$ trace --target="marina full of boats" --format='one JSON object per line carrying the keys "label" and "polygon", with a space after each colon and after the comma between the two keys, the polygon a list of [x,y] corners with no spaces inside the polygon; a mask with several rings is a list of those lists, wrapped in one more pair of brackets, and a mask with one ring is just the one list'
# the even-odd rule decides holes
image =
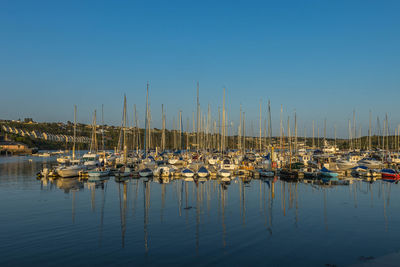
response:
{"label": "marina full of boats", "polygon": [[[318,135],[318,146],[314,142],[314,127],[313,132],[312,145],[308,145],[305,136],[302,144],[298,141],[297,128],[297,117],[294,113],[294,136],[291,135],[289,118],[287,128],[287,136],[285,137],[281,111],[281,123],[279,140],[272,141],[270,102],[268,100],[268,139],[264,128],[264,137],[262,136],[261,103],[260,104],[260,133],[253,145],[247,144],[244,113],[240,112],[240,120],[237,137],[229,142],[227,131],[222,125],[227,125],[225,107],[225,88],[222,109],[222,123],[218,122],[220,130],[216,131],[216,122],[214,122],[214,130],[211,135],[209,124],[203,125],[200,119],[201,114],[197,87],[197,120],[193,119],[193,131],[192,142],[189,141],[189,131],[183,132],[182,114],[179,115],[179,131],[174,131],[174,149],[166,148],[165,123],[165,115],[162,107],[162,130],[160,135],[152,135],[150,125],[151,119],[148,98],[149,85],[147,85],[145,127],[142,136],[137,126],[136,109],[135,110],[133,131],[128,127],[126,98],[124,95],[122,124],[117,147],[112,151],[106,150],[104,145],[105,133],[101,127],[101,147],[98,143],[98,128],[96,122],[96,110],[93,116],[90,150],[80,157],[76,157],[76,105],[74,109],[74,139],[71,156],[60,154],[57,158],[57,165],[44,167],[38,175],[67,178],[74,177],[100,177],[112,175],[121,180],[127,177],[181,177],[188,180],[208,178],[219,178],[228,183],[234,176],[263,177],[273,177],[278,176],[282,179],[293,180],[306,178],[311,179],[318,179],[329,182],[350,176],[363,178],[396,180],[400,179],[399,165],[400,161],[400,136],[396,130],[395,138],[389,136],[388,120],[386,116],[381,144],[372,147],[371,119],[368,139],[363,146],[361,138],[349,138],[349,148],[340,150],[336,144],[336,130],[334,142],[330,143],[326,137],[326,120],[322,146]],[[349,134],[355,134],[349,122]],[[50,153],[43,153],[38,156],[49,157]],[[379,135],[374,138],[380,141]],[[355,126],[355,112],[353,123]],[[210,118],[210,109],[207,118]]]}
{"label": "marina full of boats", "polygon": [[85,153],[82,157],[74,159],[60,155],[51,167],[47,162],[38,174],[39,176],[68,178],[77,177],[94,179],[106,176],[114,176],[119,179],[133,177],[182,178],[188,180],[196,180],[204,178],[221,179],[226,182],[237,176],[245,176],[257,178],[278,176],[282,179],[290,180],[307,179],[317,179],[325,181],[337,181],[345,177],[356,177],[370,179],[400,180],[400,174],[397,161],[388,159],[398,158],[396,154],[386,158],[384,151],[361,151],[326,153],[319,150],[308,150],[300,151],[294,156],[290,157],[287,151],[281,151],[272,149],[272,153],[268,151],[263,152],[253,151],[241,152],[236,150],[226,151],[222,153],[218,151],[164,151],[160,152],[156,151],[131,151],[127,154],[105,151],[96,153],[92,152]]}

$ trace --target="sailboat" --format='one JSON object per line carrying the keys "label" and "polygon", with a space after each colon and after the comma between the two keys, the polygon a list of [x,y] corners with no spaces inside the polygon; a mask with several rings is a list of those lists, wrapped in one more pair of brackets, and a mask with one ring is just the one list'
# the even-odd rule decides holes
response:
{"label": "sailboat", "polygon": [[168,177],[170,176],[172,171],[173,171],[171,167],[167,165],[160,165],[162,166],[158,166],[153,172],[153,175],[157,177]]}
{"label": "sailboat", "polygon": [[323,182],[328,183],[326,182],[334,181],[338,181],[338,173],[331,171],[324,167],[319,171],[319,175]]}
{"label": "sailboat", "polygon": [[270,170],[272,169],[263,168],[261,169],[258,170],[258,171],[260,175],[260,176],[265,177],[274,177],[275,175],[274,171]]}
{"label": "sailboat", "polygon": [[382,169],[381,171],[382,179],[389,180],[400,180],[400,173],[392,169]]}
{"label": "sailboat", "polygon": [[117,177],[127,177],[131,175],[132,175],[132,169],[130,167],[126,166],[122,166],[119,170],[114,173],[114,176]]}
{"label": "sailboat", "polygon": [[58,169],[57,170],[58,175],[64,178],[76,177],[79,176],[80,172],[84,171],[86,170],[86,166],[82,164],[81,163],[80,161],[76,159],[75,155],[76,141],[76,106],[74,106],[74,130],[73,147],[72,158],[71,162],[73,165],[68,166],[64,166]]}
{"label": "sailboat", "polygon": [[110,175],[110,171],[111,172],[109,168],[105,168],[103,167],[101,168],[97,168],[93,170],[88,171],[89,178],[90,177],[102,177]]}
{"label": "sailboat", "polygon": [[225,169],[219,169],[217,173],[218,175],[219,176],[223,178],[227,178],[231,176],[231,172],[229,170]]}
{"label": "sailboat", "polygon": [[148,177],[153,175],[153,171],[149,168],[143,168],[145,169],[141,169],[139,172],[139,175],[142,177]]}
{"label": "sailboat", "polygon": [[210,174],[208,170],[205,166],[201,166],[197,172],[198,177],[203,178],[209,176],[209,174]]}
{"label": "sailboat", "polygon": [[99,156],[97,153],[98,148],[97,145],[97,135],[96,130],[97,132],[96,117],[96,111],[94,111],[94,114],[92,126],[92,136],[91,140],[90,151],[89,152],[84,154],[82,158],[83,162],[84,160],[84,165],[89,169],[95,168],[96,167],[100,165]]}
{"label": "sailboat", "polygon": [[194,171],[188,168],[186,168],[182,170],[181,173],[182,176],[188,178],[192,178],[194,175],[195,174]]}

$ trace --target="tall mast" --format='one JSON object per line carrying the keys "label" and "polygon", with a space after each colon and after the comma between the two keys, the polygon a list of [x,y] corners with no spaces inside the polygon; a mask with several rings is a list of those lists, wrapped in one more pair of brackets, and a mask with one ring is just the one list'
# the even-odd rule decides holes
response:
{"label": "tall mast", "polygon": [[179,128],[180,134],[180,150],[183,150],[184,146],[183,137],[183,126],[182,115],[182,111],[179,112],[180,124],[179,122],[180,126],[180,130]]}
{"label": "tall mast", "polygon": [[288,131],[287,136],[288,134],[288,138],[289,154],[289,169],[291,170],[292,154],[292,142],[291,138],[290,123],[290,118],[288,117],[287,123]]}
{"label": "tall mast", "polygon": [[208,104],[208,108],[207,121],[207,128],[206,132],[207,136],[207,149],[208,149],[212,148],[210,146],[210,131],[211,115],[211,111],[210,104]]}
{"label": "tall mast", "polygon": [[348,126],[349,138],[349,149],[352,150],[352,143],[351,128],[351,122],[349,118],[348,122]]}
{"label": "tall mast", "polygon": [[240,118],[238,128],[238,148],[240,152],[244,152],[242,150],[242,107],[240,104]]}
{"label": "tall mast", "polygon": [[134,132],[135,130],[135,139],[134,137],[136,147],[136,151],[138,152],[139,138],[138,122],[137,119],[136,104],[134,104],[134,113],[135,127]]}
{"label": "tall mast", "polygon": [[245,120],[245,112],[243,112],[243,150],[245,154],[246,152],[246,135]]}
{"label": "tall mast", "polygon": [[312,121],[312,125],[313,131],[312,129],[313,134],[312,141],[312,149],[316,148],[315,147],[315,129],[314,120]]}
{"label": "tall mast", "polygon": [[326,143],[326,117],[324,120],[324,146]]}
{"label": "tall mast", "polygon": [[264,122],[263,126],[264,124],[263,137],[263,149],[266,149],[267,145],[266,143],[267,141],[267,129],[266,131],[267,124],[267,120],[268,119],[264,118]]}
{"label": "tall mast", "polygon": [[200,146],[199,148],[200,139],[200,135],[199,131],[200,123],[200,111],[199,94],[199,82],[197,82],[197,117],[196,124],[197,122],[196,126],[197,146],[199,150]]}
{"label": "tall mast", "polygon": [[354,144],[354,149],[356,149],[356,142],[355,144],[356,140],[356,121],[355,114],[355,110],[353,110],[353,134],[352,139],[354,139],[354,142],[353,146]]}
{"label": "tall mast", "polygon": [[161,150],[164,151],[165,149],[165,117],[163,103],[162,105],[162,131],[161,146]]}
{"label": "tall mast", "polygon": [[385,114],[386,124],[386,149],[389,153],[389,126],[387,113]]}
{"label": "tall mast", "polygon": [[126,96],[124,93],[124,100],[123,117],[124,117],[123,122],[123,131],[124,141],[123,145],[124,151],[124,158],[123,156],[124,164],[128,163],[127,162],[127,148],[126,137],[127,117],[126,113],[127,105],[126,100]]}
{"label": "tall mast", "polygon": [[272,128],[271,115],[271,111],[270,100],[268,100],[268,131],[269,141],[269,145],[273,144],[272,143]]}
{"label": "tall mast", "polygon": [[193,137],[192,144],[196,144],[197,142],[197,138],[195,124],[196,120],[195,119],[194,110],[192,113],[192,124],[193,128],[192,129],[192,133]]}
{"label": "tall mast", "polygon": [[385,140],[386,122],[386,119],[384,119],[383,124],[382,140],[382,146],[384,151],[385,149],[385,143],[386,145]]}
{"label": "tall mast", "polygon": [[176,128],[175,117],[173,117],[173,148],[174,150],[177,149],[176,138]]}
{"label": "tall mast", "polygon": [[376,128],[377,132],[377,141],[378,139],[377,147],[380,148],[380,140],[381,130],[379,116],[377,116],[377,130]]}
{"label": "tall mast", "polygon": [[144,147],[145,150],[144,153],[145,158],[147,155],[147,145],[148,147],[147,138],[148,116],[148,96],[149,86],[149,82],[147,82],[147,86],[146,88],[147,92],[146,95],[146,99],[145,116],[145,130]]}
{"label": "tall mast", "polygon": [[218,107],[218,136],[217,134],[218,138],[217,144],[218,142],[218,148],[221,152],[222,154],[222,142],[221,144],[222,140],[221,135],[222,135],[221,120],[221,114],[220,107]]}
{"label": "tall mast", "polygon": [[74,135],[73,142],[73,149],[72,156],[73,160],[75,160],[75,156],[76,144],[76,117],[77,107],[78,106],[74,105],[74,124],[73,131]]}
{"label": "tall mast", "polygon": [[371,109],[369,112],[369,127],[368,136],[369,134],[368,143],[368,147],[370,151],[372,148],[372,133],[371,135],[372,127],[372,118]]}
{"label": "tall mast", "polygon": [[98,147],[97,134],[97,118],[96,109],[94,112],[94,123],[93,127],[94,133],[94,146],[95,144],[94,149],[95,153],[99,152],[98,151]]}
{"label": "tall mast", "polygon": [[259,116],[259,149],[260,153],[262,148],[261,147],[262,145],[261,146],[262,134],[262,122],[261,124],[262,118],[262,111],[261,113],[262,105],[262,101],[260,100]]}
{"label": "tall mast", "polygon": [[186,134],[186,149],[188,152],[189,148],[189,123],[190,125],[189,121],[189,117],[187,117],[187,121]]}
{"label": "tall mast", "polygon": [[148,145],[147,145],[149,150],[151,148],[153,144],[152,145],[151,134],[151,124],[152,120],[151,115],[151,108],[149,104],[148,109]]}
{"label": "tall mast", "polygon": [[337,141],[337,134],[336,123],[334,126],[334,139],[335,137],[334,143],[335,149],[336,151]]}
{"label": "tall mast", "polygon": [[280,150],[282,155],[283,153],[283,146],[282,148],[283,142],[283,126],[282,122],[283,124],[282,120],[283,110],[283,106],[281,103],[280,119]]}
{"label": "tall mast", "polygon": [[400,145],[399,142],[400,144],[400,124],[398,124],[397,127],[397,153],[399,153],[399,149]]}
{"label": "tall mast", "polygon": [[294,154],[296,154],[297,153],[298,141],[297,125],[297,115],[296,110],[294,116],[295,114],[295,139]]}
{"label": "tall mast", "polygon": [[400,123],[397,128],[397,153],[399,153],[400,143]]}
{"label": "tall mast", "polygon": [[96,124],[96,111],[95,109],[92,124],[92,134],[91,139],[90,152],[94,152],[97,153],[97,143]]}
{"label": "tall mast", "polygon": [[101,128],[102,136],[102,150],[105,151],[104,135],[104,106],[102,103],[102,130]]}
{"label": "tall mast", "polygon": [[225,106],[225,89],[224,87],[223,103],[222,120],[222,143],[221,141],[222,145],[222,151],[226,150],[225,149],[225,133],[226,135],[225,130],[226,130],[225,127],[226,122],[225,119],[226,121]]}

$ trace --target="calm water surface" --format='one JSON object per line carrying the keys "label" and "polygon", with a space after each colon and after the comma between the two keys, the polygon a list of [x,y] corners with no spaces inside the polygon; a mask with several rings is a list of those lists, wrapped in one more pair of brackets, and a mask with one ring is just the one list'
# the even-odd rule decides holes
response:
{"label": "calm water surface", "polygon": [[400,247],[400,185],[381,181],[370,184],[359,180],[348,186],[323,187],[304,183],[288,183],[278,179],[262,180],[237,177],[228,185],[222,184],[217,180],[210,180],[203,183],[186,182],[180,179],[162,183],[158,180],[130,179],[123,183],[118,183],[111,177],[102,182],[83,182],[76,179],[37,179],[36,174],[46,160],[49,164],[53,160],[29,157],[2,157],[0,161],[0,266],[39,265],[43,266],[114,265],[165,265],[184,266],[189,264],[199,266],[213,265],[236,266],[260,265],[265,266],[346,266],[356,264],[397,252]]}

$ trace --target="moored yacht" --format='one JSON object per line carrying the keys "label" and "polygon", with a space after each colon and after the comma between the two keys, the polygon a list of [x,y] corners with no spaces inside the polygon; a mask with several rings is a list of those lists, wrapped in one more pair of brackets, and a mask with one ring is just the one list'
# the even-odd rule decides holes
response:
{"label": "moored yacht", "polygon": [[80,164],[76,164],[76,165],[65,166],[58,169],[57,171],[58,175],[64,178],[77,177],[79,176],[80,172],[84,171],[87,169],[85,165]]}

